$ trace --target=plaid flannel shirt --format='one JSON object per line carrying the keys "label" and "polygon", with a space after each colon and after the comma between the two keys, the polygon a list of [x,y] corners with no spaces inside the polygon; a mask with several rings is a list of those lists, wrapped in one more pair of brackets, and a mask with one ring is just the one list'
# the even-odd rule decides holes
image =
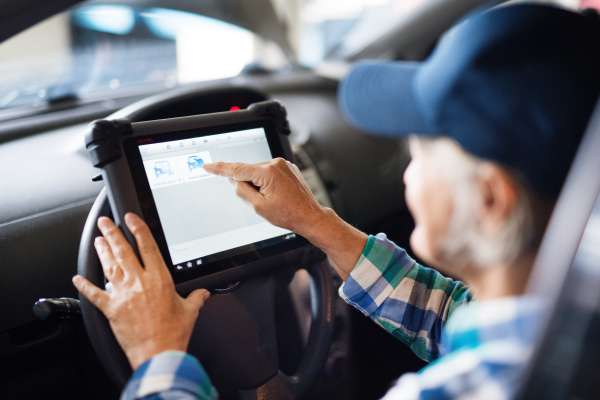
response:
{"label": "plaid flannel shirt", "polygon": [[[540,303],[535,299],[527,297],[510,297],[484,302],[472,302],[468,288],[461,283],[444,277],[435,271],[419,265],[383,234],[370,237],[362,255],[347,281],[340,289],[340,294],[347,302],[360,310],[413,350],[419,357],[432,362],[420,372],[403,375],[386,395],[383,400],[465,400],[470,399],[509,400],[518,384],[522,370],[531,352],[540,311]],[[180,352],[165,352],[154,357],[136,370],[122,394],[121,400],[142,399],[191,399],[214,400],[218,396],[207,375],[197,360],[190,355]]]}
{"label": "plaid flannel shirt", "polygon": [[463,283],[454,281],[418,264],[406,254],[405,250],[388,240],[384,234],[370,237],[357,264],[340,291],[341,297],[368,316],[398,339],[409,346],[420,357],[432,363],[419,372],[403,375],[386,395],[385,400],[413,400],[421,399],[452,400],[465,399],[507,400],[511,398],[519,383],[519,378],[532,351],[541,311],[541,304],[538,299],[526,296],[510,297],[480,302],[473,301],[468,289]]}
{"label": "plaid flannel shirt", "polygon": [[171,351],[166,351],[155,356],[136,369],[122,393],[121,400],[139,399],[152,400],[194,400],[198,399],[207,400],[218,400],[218,395],[208,376],[196,358],[183,352]]}

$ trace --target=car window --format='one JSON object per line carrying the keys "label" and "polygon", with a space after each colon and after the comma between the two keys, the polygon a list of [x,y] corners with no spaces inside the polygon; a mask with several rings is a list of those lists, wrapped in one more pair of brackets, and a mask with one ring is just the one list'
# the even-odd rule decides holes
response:
{"label": "car window", "polygon": [[[0,120],[20,115],[21,110],[43,111],[47,105],[66,99],[99,100],[152,93],[182,84],[236,76],[246,67],[275,71],[288,70],[295,61],[306,67],[314,67],[327,60],[342,59],[375,40],[428,0],[303,0],[295,10],[294,2],[286,0],[272,0],[274,7],[283,10],[278,17],[287,21],[289,41],[296,54],[285,53],[277,44],[243,28],[221,21],[196,14],[167,8],[170,4],[165,1],[163,7],[145,8],[122,5],[116,0],[114,5],[84,5],[50,18],[0,44]],[[600,7],[600,0],[553,0],[549,2],[572,8]]]}
{"label": "car window", "polygon": [[328,59],[339,59],[356,49],[359,49],[377,38],[399,22],[427,0],[307,0],[301,11],[302,29],[299,53],[299,61],[306,66],[315,66]]}
{"label": "car window", "polygon": [[265,68],[276,69],[289,63],[282,51],[274,44],[243,28],[214,19],[191,13],[163,8],[136,8],[120,5],[96,5],[76,8],[48,19],[0,44],[0,110],[19,107],[37,107],[44,103],[65,99],[116,98],[121,93],[129,95],[135,90],[154,91],[186,83],[230,77],[239,74],[246,65],[256,63]]}
{"label": "car window", "polygon": [[[170,9],[167,1],[164,8],[141,8],[118,4],[118,0],[112,5],[84,5],[50,18],[0,44],[0,110],[38,107],[65,99],[91,99],[114,98],[140,90],[141,94],[188,83],[236,76],[248,64],[271,70],[289,69],[290,60],[276,44],[240,27],[214,19],[192,13]],[[296,53],[293,61],[312,68],[327,59],[343,58],[345,54],[374,40],[426,0],[308,0],[301,2],[297,14],[290,12],[294,8],[285,0],[274,0],[273,4],[288,11],[279,16],[288,20],[288,36]],[[292,13],[294,22],[289,22]]]}

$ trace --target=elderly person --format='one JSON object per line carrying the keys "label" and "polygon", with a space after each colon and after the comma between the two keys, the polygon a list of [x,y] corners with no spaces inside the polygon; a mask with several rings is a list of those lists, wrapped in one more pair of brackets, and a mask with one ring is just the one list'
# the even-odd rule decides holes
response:
{"label": "elderly person", "polygon": [[[339,98],[343,112],[352,123],[368,131],[393,136],[410,134],[409,145],[412,160],[404,175],[406,203],[416,222],[410,239],[413,250],[426,264],[462,280],[455,281],[417,263],[383,234],[368,236],[342,221],[333,210],[318,205],[296,166],[280,159],[257,165],[219,163],[203,165],[206,171],[228,178],[238,196],[271,223],[301,234],[326,253],[344,282],[339,295],[411,348],[420,358],[434,362],[418,373],[404,375],[388,393],[385,399],[506,399],[514,395],[520,374],[532,348],[540,304],[523,293],[551,211],[600,91],[600,21],[595,14],[580,15],[561,9],[538,5],[512,5],[473,15],[451,30],[426,62],[364,62],[355,67],[340,86]],[[135,371],[123,398],[214,398],[216,394],[199,363],[185,352],[195,317],[208,292],[198,290],[184,300],[179,297],[147,227],[139,218],[128,214],[126,222],[138,241],[145,271],[114,224],[104,217],[98,224],[105,238],[97,239],[97,248],[107,276],[134,275],[144,284],[118,284],[112,294],[105,293],[80,277],[73,278],[77,288],[106,314]]]}

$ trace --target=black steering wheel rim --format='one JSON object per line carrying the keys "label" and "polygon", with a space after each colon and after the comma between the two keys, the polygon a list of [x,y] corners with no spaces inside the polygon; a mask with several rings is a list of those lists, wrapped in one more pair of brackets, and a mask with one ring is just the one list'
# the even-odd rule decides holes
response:
{"label": "black steering wheel rim", "polygon": [[[201,311],[188,351],[199,358],[211,376],[219,374],[220,370],[228,368],[226,381],[237,389],[242,399],[299,399],[304,397],[316,381],[327,359],[333,331],[333,287],[329,268],[324,254],[314,247],[304,249],[294,265],[272,269],[268,272],[254,276],[250,274],[240,290],[222,295],[212,296]],[[274,310],[268,310],[274,301],[270,289],[275,277],[283,268],[306,269],[311,277],[313,313],[309,337],[296,373],[292,376],[288,376],[278,369],[274,330]],[[84,297],[80,296],[83,317],[89,337],[95,351],[108,374],[120,389],[125,386],[132,372],[125,355],[116,340],[105,316]],[[100,263],[93,245],[94,237],[101,235],[95,223],[100,216],[112,216],[104,188],[97,198],[88,216],[81,239],[77,272],[102,289],[105,280]],[[197,288],[192,283],[177,285],[178,293],[185,295]],[[250,340],[239,337],[241,332],[249,332]],[[246,355],[244,363],[237,363],[237,354],[242,358]],[[244,319],[249,326],[236,326]],[[234,323],[227,323],[227,318],[235,319]],[[223,337],[228,335],[231,339],[225,342]],[[254,289],[252,296],[247,295]]]}

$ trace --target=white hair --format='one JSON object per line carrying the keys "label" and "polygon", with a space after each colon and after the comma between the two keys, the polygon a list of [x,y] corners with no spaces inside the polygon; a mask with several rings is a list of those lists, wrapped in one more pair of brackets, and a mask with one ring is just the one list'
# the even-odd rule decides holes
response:
{"label": "white hair", "polygon": [[454,209],[449,228],[443,244],[443,255],[446,260],[452,260],[463,265],[467,263],[481,267],[513,262],[524,255],[537,251],[553,207],[552,203],[542,199],[529,188],[525,181],[514,171],[501,167],[513,180],[517,189],[516,204],[502,226],[492,234],[485,234],[480,231],[478,224],[478,213],[481,208],[482,195],[477,179],[483,165],[490,162],[476,157],[468,153],[453,140],[444,136],[430,139],[418,139],[421,144],[435,156],[441,168],[452,183]]}

